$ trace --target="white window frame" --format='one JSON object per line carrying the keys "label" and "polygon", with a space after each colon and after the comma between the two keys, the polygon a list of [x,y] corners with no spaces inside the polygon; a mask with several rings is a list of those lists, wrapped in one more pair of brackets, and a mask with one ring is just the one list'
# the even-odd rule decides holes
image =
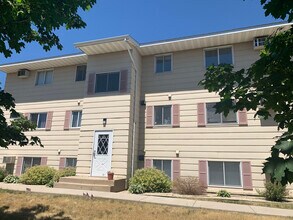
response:
{"label": "white window frame", "polygon": [[81,126],[81,121],[80,122],[80,126],[74,127],[72,126],[73,118],[73,112],[78,112],[78,119],[77,117],[78,121],[77,119],[78,123],[80,119],[81,120],[82,116],[82,110],[74,110],[72,111],[71,112],[70,127],[71,128],[75,129],[76,128],[80,128]]}
{"label": "white window frame", "polygon": [[[53,84],[54,78],[54,69],[45,69],[41,70],[37,70],[35,77],[35,86],[44,86]],[[52,82],[50,83],[45,83],[45,82],[44,80],[43,84],[38,84],[38,77],[39,73],[43,72],[47,72],[45,73],[48,74],[46,73],[50,71],[52,71]],[[46,80],[46,77],[45,78]]]}
{"label": "white window frame", "polygon": [[[65,160],[65,167],[73,167],[71,166],[67,166],[67,160],[70,159],[75,159],[76,161],[76,165],[77,163],[77,158],[75,157],[66,157]],[[76,166],[75,165],[75,167],[76,167]]]}
{"label": "white window frame", "polygon": [[[153,106],[153,123],[154,127],[169,127],[173,125],[173,105],[156,105],[158,106]],[[155,122],[156,115],[155,114],[155,108],[158,107],[166,107],[169,106],[171,107],[171,119],[170,124],[164,124],[156,125]],[[163,118],[163,111],[162,113],[162,120]]]}
{"label": "white window frame", "polygon": [[[30,113],[30,121],[31,119],[31,115],[33,114],[37,114],[38,115],[37,120],[36,126],[37,125],[36,129],[40,130],[38,129],[46,129],[46,126],[48,118],[48,112],[36,112],[34,113]],[[40,128],[38,127],[40,114],[46,114],[45,127],[44,128]]]}
{"label": "white window frame", "polygon": [[[154,56],[154,73],[157,74],[169,73],[173,72],[173,55],[172,53],[168,53],[166,54],[159,54]],[[160,57],[164,57],[167,56],[171,56],[171,69],[172,70],[168,71],[163,70],[162,72],[158,72],[156,71],[157,67],[157,58]],[[164,69],[164,64],[163,67]]]}
{"label": "white window frame", "polygon": [[[121,71],[119,70],[115,71],[112,71],[99,73],[95,73],[95,77],[94,88],[94,93],[96,94],[111,93],[119,92],[120,91],[121,77]],[[110,91],[100,92],[96,92],[96,76],[102,74],[108,74],[108,75],[112,73],[119,73],[119,83],[118,90],[116,91]],[[107,87],[108,89],[109,80],[107,80]]]}
{"label": "white window frame", "polygon": [[[167,161],[171,161],[171,175],[170,179],[173,180],[173,160],[172,159],[152,159],[152,167],[155,168],[154,165],[154,160],[162,161],[161,162],[162,167],[161,165],[162,169],[163,167],[163,162],[164,160]],[[163,171],[163,172],[165,171],[161,170],[159,171]]]}
{"label": "white window frame", "polygon": [[32,166],[34,158],[38,158],[39,159],[40,158],[40,165],[34,165],[36,166],[40,166],[42,162],[42,158],[41,157],[36,157],[32,156],[34,157],[24,157],[23,160],[21,170],[21,174],[23,174],[25,172],[24,167],[24,162],[25,158],[31,158],[30,167],[28,168],[34,167]]}
{"label": "white window frame", "polygon": [[208,121],[208,117],[207,104],[214,103],[216,104],[218,102],[207,102],[209,103],[205,103],[205,121],[206,123],[204,124],[209,125],[226,125],[224,126],[229,125],[237,125],[239,122],[238,114],[239,113],[235,112],[236,118],[236,122],[232,122],[228,123],[229,122],[223,122],[223,114],[225,113],[219,113],[220,115],[221,122],[219,123],[209,123]]}
{"label": "white window frame", "polygon": [[[77,76],[77,68],[80,66],[86,66],[86,70],[87,68],[87,64],[79,64],[81,65],[77,65],[75,69],[75,75],[74,82],[85,82],[87,77],[86,76],[86,72],[85,75],[85,80],[81,81],[78,81],[76,80]],[[87,73],[87,70],[86,71]]]}
{"label": "white window frame", "polygon": [[204,51],[203,55],[204,59],[204,65],[205,69],[209,68],[206,66],[206,57],[205,52],[208,51],[217,50],[217,52],[218,64],[216,65],[220,65],[220,62],[219,49],[230,48],[231,48],[232,58],[232,64],[230,65],[235,65],[234,56],[234,49],[233,45],[227,45],[223,46],[215,47],[206,48],[202,51]]}
{"label": "white window frame", "polygon": [[[242,167],[242,162],[240,161],[224,161],[212,160],[208,160],[207,163],[207,176],[208,186],[212,187],[229,188],[236,188],[238,189],[243,188],[243,184]],[[239,163],[240,184],[241,184],[240,186],[226,185],[215,185],[210,184],[210,180],[209,176],[210,178],[209,171],[209,165],[208,163],[211,162],[222,162],[223,164],[223,174],[224,184],[225,184],[225,162],[230,162]]]}

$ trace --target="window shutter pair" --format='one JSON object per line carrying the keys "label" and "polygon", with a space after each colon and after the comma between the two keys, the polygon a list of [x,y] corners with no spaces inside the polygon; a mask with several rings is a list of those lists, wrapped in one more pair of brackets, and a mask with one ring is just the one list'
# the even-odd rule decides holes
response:
{"label": "window shutter pair", "polygon": [[[205,103],[198,103],[197,106],[197,123],[198,127],[205,127],[206,125],[206,107]],[[248,124],[247,117],[247,113],[246,109],[241,110],[243,111],[238,111],[238,122],[239,126],[247,126]]]}
{"label": "window shutter pair", "polygon": [[[124,93],[127,92],[128,86],[128,70],[121,70],[120,73],[120,92]],[[87,94],[89,95],[93,95],[95,92],[96,74],[97,73],[90,73],[88,79],[88,83]]]}
{"label": "window shutter pair", "polygon": [[[172,176],[173,174],[173,180],[174,180],[180,177],[180,160],[172,160],[173,168],[172,172],[173,170]],[[145,168],[152,168],[153,166],[153,160],[151,159],[145,159]]]}
{"label": "window shutter pair", "polygon": [[[251,165],[250,161],[242,161],[241,163],[242,169],[242,173],[243,189],[246,190],[253,190],[252,177],[251,169]],[[198,173],[199,179],[199,180],[206,188],[208,185],[208,178],[207,174],[208,170],[208,162],[205,160],[199,160],[198,167],[199,175]]]}
{"label": "window shutter pair", "polygon": [[[18,176],[20,176],[22,171],[23,161],[24,161],[24,157],[18,157],[17,160],[15,175]],[[43,166],[47,165],[47,157],[41,157],[41,164],[39,164]]]}
{"label": "window shutter pair", "polygon": [[[175,104],[173,105],[172,106],[172,126],[175,127],[180,127],[180,108],[179,104]],[[154,126],[154,106],[147,106],[146,109],[146,128],[153,128]]]}
{"label": "window shutter pair", "polygon": [[[48,112],[47,113],[46,124],[45,129],[46,131],[50,131],[52,126],[53,112],[54,111],[50,111]],[[24,117],[28,119],[29,121],[30,117],[30,113],[24,113]]]}

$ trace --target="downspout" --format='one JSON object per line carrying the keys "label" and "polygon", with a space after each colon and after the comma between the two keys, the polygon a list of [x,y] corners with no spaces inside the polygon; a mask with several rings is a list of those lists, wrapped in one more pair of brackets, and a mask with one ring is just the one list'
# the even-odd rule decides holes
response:
{"label": "downspout", "polygon": [[132,49],[127,38],[125,38],[124,41],[127,45],[127,50],[130,58],[133,65],[134,71],[134,89],[133,106],[133,119],[132,123],[133,123],[132,134],[132,138],[131,155],[131,177],[133,177],[134,173],[134,159],[135,145],[135,141],[136,123],[136,102],[137,84],[137,68],[132,55],[131,50]]}

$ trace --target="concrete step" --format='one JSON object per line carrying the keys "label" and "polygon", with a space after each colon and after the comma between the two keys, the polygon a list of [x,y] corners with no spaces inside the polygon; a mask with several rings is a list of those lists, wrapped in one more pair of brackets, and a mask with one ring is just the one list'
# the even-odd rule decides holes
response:
{"label": "concrete step", "polygon": [[111,192],[118,192],[122,191],[126,189],[126,179],[119,178],[121,179],[108,180],[107,178],[91,177],[78,176],[74,176],[72,177],[64,177],[60,178],[59,182],[55,183],[54,182],[54,187],[57,188],[77,189],[82,190],[98,191]]}

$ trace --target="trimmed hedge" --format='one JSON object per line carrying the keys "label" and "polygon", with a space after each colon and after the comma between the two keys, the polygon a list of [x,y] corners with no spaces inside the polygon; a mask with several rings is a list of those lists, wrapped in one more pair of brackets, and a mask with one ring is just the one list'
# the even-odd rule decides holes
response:
{"label": "trimmed hedge", "polygon": [[56,170],[53,168],[46,166],[33,166],[25,171],[25,172],[20,178],[20,182],[24,184],[33,185],[45,185],[49,183],[53,178],[56,173]]}
{"label": "trimmed hedge", "polygon": [[8,175],[8,173],[4,167],[0,167],[0,182],[2,182],[4,178]]}

